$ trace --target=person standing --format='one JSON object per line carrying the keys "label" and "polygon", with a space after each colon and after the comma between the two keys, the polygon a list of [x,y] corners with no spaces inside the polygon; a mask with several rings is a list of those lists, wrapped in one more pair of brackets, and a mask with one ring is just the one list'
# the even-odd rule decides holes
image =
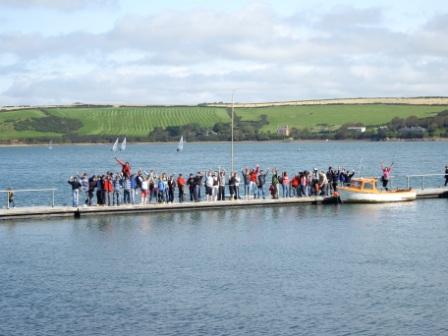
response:
{"label": "person standing", "polygon": [[278,199],[278,193],[279,189],[278,187],[279,183],[279,179],[277,171],[274,167],[272,170],[272,172],[271,185],[269,189],[270,192],[273,199]]}
{"label": "person standing", "polygon": [[114,188],[113,187],[112,176],[110,175],[108,175],[104,181],[104,190],[106,194],[107,205],[110,206],[113,204],[113,192]]}
{"label": "person standing", "polygon": [[189,178],[187,180],[186,184],[188,185],[189,189],[190,202],[193,202],[194,198],[194,177],[192,173],[190,173]]}
{"label": "person standing", "polygon": [[89,179],[86,172],[80,177],[81,189],[82,191],[86,196],[84,203],[86,205],[90,204],[89,203]]}
{"label": "person standing", "polygon": [[224,201],[225,199],[225,179],[226,179],[225,175],[225,171],[220,171],[218,180],[219,180],[218,198],[218,200]]}
{"label": "person standing", "polygon": [[305,171],[301,173],[300,178],[300,197],[305,197],[309,196],[307,193],[308,189],[307,188],[308,179],[307,178],[307,171]]}
{"label": "person standing", "polygon": [[291,182],[291,194],[296,197],[299,197],[300,195],[300,188],[299,190],[300,182],[300,173],[298,173],[298,174],[294,176]]}
{"label": "person standing", "polygon": [[445,168],[445,174],[444,178],[445,176],[445,181],[444,186],[446,187],[448,184],[448,165],[446,165]]}
{"label": "person standing", "polygon": [[282,197],[285,198],[290,197],[290,183],[289,179],[288,174],[285,170],[282,175],[282,181],[281,179],[282,189]]}
{"label": "person standing", "polygon": [[8,200],[8,204],[7,208],[9,209],[10,208],[15,208],[14,192],[13,192],[11,188],[8,188],[7,196]]}
{"label": "person standing", "polygon": [[121,176],[117,174],[114,178],[113,181],[113,205],[117,205],[118,206],[120,205],[120,201],[122,185],[120,177]]}
{"label": "person standing", "polygon": [[213,184],[214,180],[213,179],[212,173],[213,172],[209,171],[205,179],[205,187],[206,201],[212,201],[213,199]]}
{"label": "person standing", "polygon": [[216,201],[218,197],[219,187],[219,176],[218,178],[219,173],[218,172],[214,172],[212,175],[213,180],[212,193],[212,201]]}
{"label": "person standing", "polygon": [[126,204],[130,204],[131,202],[130,197],[131,193],[131,189],[132,185],[130,177],[124,176],[123,175],[121,182],[122,182],[123,192],[123,203]]}
{"label": "person standing", "polygon": [[260,171],[257,178],[257,198],[263,197],[261,198],[265,199],[265,195],[264,186],[266,182],[266,179],[267,171],[265,172],[262,170],[260,170]]}
{"label": "person standing", "polygon": [[247,167],[243,169],[242,172],[244,187],[244,194],[246,199],[250,198],[249,197],[250,192],[249,179],[249,171],[248,167]]}
{"label": "person standing", "polygon": [[141,204],[143,205],[148,203],[149,185],[149,178],[143,177],[142,175],[141,190]]}
{"label": "person standing", "polygon": [[161,203],[165,203],[166,201],[166,197],[165,199],[166,193],[165,186],[166,186],[163,179],[163,173],[161,177],[160,175],[157,183],[158,189],[158,202]]}
{"label": "person standing", "polygon": [[79,192],[81,188],[81,184],[79,181],[78,177],[75,176],[74,178],[72,175],[68,181],[72,188],[72,206],[74,207],[78,207],[79,205]]}
{"label": "person standing", "polygon": [[173,203],[174,201],[174,194],[176,186],[176,182],[173,176],[171,175],[170,175],[167,182],[168,186],[168,202]]}
{"label": "person standing", "polygon": [[87,204],[88,206],[92,206],[93,202],[94,192],[97,185],[97,179],[95,175],[94,175],[89,178],[89,180],[88,197]]}
{"label": "person standing", "polygon": [[337,192],[337,188],[339,177],[338,178],[338,174],[331,166],[328,168],[327,175],[328,182],[331,183],[331,193]]}
{"label": "person standing", "polygon": [[237,199],[236,194],[236,186],[235,188],[236,180],[236,172],[232,172],[232,173],[229,179],[229,188],[230,200],[232,200]]}
{"label": "person standing", "polygon": [[202,180],[203,176],[201,172],[198,171],[194,177],[193,178],[193,197],[195,202],[199,202],[201,199],[201,194]]}
{"label": "person standing", "polygon": [[104,205],[104,189],[103,191],[104,183],[104,175],[100,176],[98,174],[96,182],[96,191],[97,205],[101,205],[100,206]]}
{"label": "person standing", "polygon": [[235,170],[235,197],[237,200],[241,199],[240,192],[240,184],[241,180],[239,175]]}
{"label": "person standing", "polygon": [[392,168],[394,163],[392,162],[390,166],[384,166],[384,164],[382,161],[381,165],[382,173],[382,177],[381,177],[383,188],[386,190],[388,190],[388,184],[391,177]]}
{"label": "person standing", "polygon": [[183,178],[182,174],[179,174],[178,178],[177,179],[177,184],[179,192],[179,203],[183,203],[184,201],[184,187],[186,182],[184,176]]}

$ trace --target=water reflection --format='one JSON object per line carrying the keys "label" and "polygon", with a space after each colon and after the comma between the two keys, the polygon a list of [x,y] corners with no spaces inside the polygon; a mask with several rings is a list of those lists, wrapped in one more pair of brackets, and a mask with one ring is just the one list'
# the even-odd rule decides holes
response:
{"label": "water reflection", "polygon": [[[390,334],[439,334],[446,324],[446,303],[448,296],[445,279],[448,266],[448,226],[445,220],[448,215],[447,200],[433,200],[393,205],[291,206],[106,216],[16,222],[0,224],[0,264],[1,302],[0,330],[6,326],[13,333],[28,335],[38,332],[47,335],[78,334],[123,335],[191,334],[270,334],[297,335],[298,329],[304,334],[343,334],[355,331],[372,335],[383,334],[385,324]],[[409,319],[430,314],[430,323],[423,326],[421,318]]]}

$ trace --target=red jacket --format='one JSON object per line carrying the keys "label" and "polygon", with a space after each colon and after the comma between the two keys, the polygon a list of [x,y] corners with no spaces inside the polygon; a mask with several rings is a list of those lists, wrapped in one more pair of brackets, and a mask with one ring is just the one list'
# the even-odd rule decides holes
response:
{"label": "red jacket", "polygon": [[124,176],[128,176],[128,178],[131,174],[131,167],[130,165],[126,163],[121,160],[116,159],[116,160],[122,167],[122,172]]}
{"label": "red jacket", "polygon": [[249,174],[249,178],[251,182],[255,182],[256,184],[257,180],[257,173],[258,172],[254,171]]}
{"label": "red jacket", "polygon": [[104,190],[107,192],[113,192],[113,185],[111,180],[109,179],[105,179],[104,182]]}
{"label": "red jacket", "polygon": [[183,177],[179,177],[177,180],[177,185],[180,187],[185,185],[185,179]]}

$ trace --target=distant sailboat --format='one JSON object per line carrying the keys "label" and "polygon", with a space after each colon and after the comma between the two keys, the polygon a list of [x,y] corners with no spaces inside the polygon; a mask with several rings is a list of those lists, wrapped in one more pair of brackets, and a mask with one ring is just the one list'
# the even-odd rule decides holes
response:
{"label": "distant sailboat", "polygon": [[126,149],[126,143],[127,145],[126,137],[125,137],[122,142],[120,147],[120,151],[125,151]]}
{"label": "distant sailboat", "polygon": [[181,136],[179,143],[177,147],[177,152],[179,152],[183,150],[184,143],[183,136]]}
{"label": "distant sailboat", "polygon": [[51,150],[53,149],[53,143],[51,139],[49,142],[48,149]]}
{"label": "distant sailboat", "polygon": [[118,150],[118,146],[119,138],[117,138],[112,148],[113,153],[114,152],[117,152]]}

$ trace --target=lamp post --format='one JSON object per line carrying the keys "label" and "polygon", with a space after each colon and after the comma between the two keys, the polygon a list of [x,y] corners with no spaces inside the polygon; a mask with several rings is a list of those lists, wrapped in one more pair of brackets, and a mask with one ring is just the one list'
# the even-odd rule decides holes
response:
{"label": "lamp post", "polygon": [[231,120],[231,175],[234,171],[234,91],[232,91],[232,101]]}

